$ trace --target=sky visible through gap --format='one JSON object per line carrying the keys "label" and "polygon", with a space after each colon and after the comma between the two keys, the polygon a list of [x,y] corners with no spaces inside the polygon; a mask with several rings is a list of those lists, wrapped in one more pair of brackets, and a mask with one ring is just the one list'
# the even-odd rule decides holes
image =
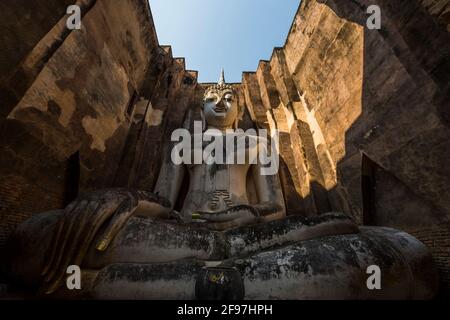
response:
{"label": "sky visible through gap", "polygon": [[255,71],[260,60],[269,60],[274,47],[279,47],[283,46],[298,7],[301,0],[153,0],[149,0],[160,45],[171,45],[174,57],[186,57],[186,69],[199,71],[199,82],[217,82],[221,68],[225,68],[226,82],[241,82],[242,71]]}

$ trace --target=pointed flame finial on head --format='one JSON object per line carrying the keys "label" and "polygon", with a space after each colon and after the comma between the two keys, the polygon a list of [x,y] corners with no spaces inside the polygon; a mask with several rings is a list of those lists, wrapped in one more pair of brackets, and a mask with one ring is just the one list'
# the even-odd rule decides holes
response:
{"label": "pointed flame finial on head", "polygon": [[216,92],[222,92],[223,93],[225,91],[231,91],[234,93],[235,93],[232,85],[226,84],[225,81],[224,70],[222,67],[220,78],[218,83],[209,87],[205,92],[204,94],[204,98],[205,100],[209,93]]}
{"label": "pointed flame finial on head", "polygon": [[225,85],[225,79],[224,70],[222,67],[221,72],[220,78],[218,84],[219,85]]}

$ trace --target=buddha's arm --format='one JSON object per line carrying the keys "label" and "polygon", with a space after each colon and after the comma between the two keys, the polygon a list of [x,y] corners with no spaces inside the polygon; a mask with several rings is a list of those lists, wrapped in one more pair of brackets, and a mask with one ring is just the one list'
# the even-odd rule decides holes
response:
{"label": "buddha's arm", "polygon": [[160,171],[156,185],[154,191],[156,194],[169,200],[171,204],[170,208],[172,211],[177,200],[184,176],[186,170],[183,164],[178,165],[174,164],[170,161],[165,161]]}
{"label": "buddha's arm", "polygon": [[101,227],[106,223],[107,225],[96,245],[96,250],[105,251],[118,232],[133,215],[158,218],[167,218],[172,210],[184,175],[184,167],[173,165],[171,161],[165,161],[159,176],[154,193],[123,188],[100,190],[78,198],[66,208],[59,222],[51,254],[42,273],[44,277],[42,288],[47,294],[56,290],[61,284],[65,273],[66,267],[70,264],[80,265],[87,251],[97,236]]}
{"label": "buddha's arm", "polygon": [[254,207],[263,221],[272,221],[281,218],[285,216],[285,205],[282,190],[279,179],[278,174],[270,175],[263,175],[261,164],[251,166],[253,181],[254,179],[257,194],[259,202]]}

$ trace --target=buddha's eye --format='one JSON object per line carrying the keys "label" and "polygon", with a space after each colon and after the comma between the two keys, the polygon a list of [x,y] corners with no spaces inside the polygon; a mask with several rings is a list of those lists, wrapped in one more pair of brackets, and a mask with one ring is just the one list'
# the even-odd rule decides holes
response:
{"label": "buddha's eye", "polygon": [[231,95],[227,95],[226,94],[225,99],[227,102],[232,102],[233,100],[233,96]]}

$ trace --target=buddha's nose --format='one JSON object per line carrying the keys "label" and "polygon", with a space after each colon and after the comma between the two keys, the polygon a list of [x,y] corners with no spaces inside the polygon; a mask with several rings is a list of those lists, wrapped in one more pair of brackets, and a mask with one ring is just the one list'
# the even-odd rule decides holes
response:
{"label": "buddha's nose", "polygon": [[217,101],[215,109],[217,110],[215,111],[226,111],[227,108],[225,103],[223,99],[221,99]]}

